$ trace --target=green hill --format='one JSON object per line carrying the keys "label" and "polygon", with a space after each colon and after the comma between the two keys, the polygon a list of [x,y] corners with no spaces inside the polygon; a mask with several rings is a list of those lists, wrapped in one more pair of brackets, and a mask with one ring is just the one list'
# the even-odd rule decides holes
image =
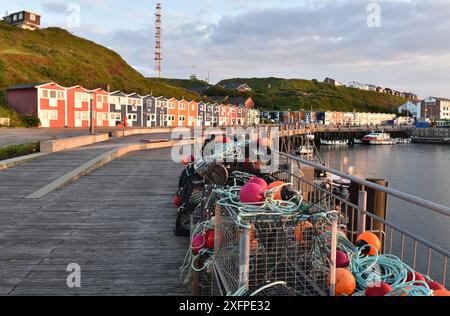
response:
{"label": "green hill", "polygon": [[210,85],[210,84],[205,81],[200,80],[180,79],[161,78],[159,79],[155,79],[156,81],[164,83],[172,86],[181,87],[187,89],[193,89],[201,87],[206,87]]}
{"label": "green hill", "polygon": [[217,85],[222,86],[229,83],[246,83],[254,90],[246,94],[253,98],[255,102],[261,109],[272,110],[290,110],[310,109],[324,111],[328,110],[347,111],[354,111],[387,112],[392,111],[397,107],[406,102],[404,98],[374,92],[344,87],[337,87],[313,80],[272,78],[235,78],[220,81]]}
{"label": "green hill", "polygon": [[199,98],[197,94],[180,87],[175,87],[159,80],[145,77],[129,65],[115,52],[93,42],[73,35],[61,28],[48,28],[36,31],[28,31],[10,26],[0,21],[0,91],[17,84],[37,83],[53,81],[65,86],[81,85],[90,88],[105,87],[109,85],[112,90],[122,90],[129,93],[134,92],[145,94],[151,93],[168,97],[195,99]]}

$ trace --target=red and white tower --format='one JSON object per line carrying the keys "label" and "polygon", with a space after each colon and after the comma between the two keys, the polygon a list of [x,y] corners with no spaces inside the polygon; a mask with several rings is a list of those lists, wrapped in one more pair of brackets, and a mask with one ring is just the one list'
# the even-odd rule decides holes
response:
{"label": "red and white tower", "polygon": [[156,9],[156,30],[155,37],[156,41],[155,50],[155,68],[156,74],[158,78],[161,78],[162,74],[162,68],[161,64],[162,60],[161,45],[161,4],[157,2]]}

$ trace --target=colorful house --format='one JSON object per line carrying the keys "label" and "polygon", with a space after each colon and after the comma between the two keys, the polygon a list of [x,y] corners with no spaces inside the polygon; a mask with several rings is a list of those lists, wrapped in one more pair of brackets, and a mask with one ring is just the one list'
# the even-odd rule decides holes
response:
{"label": "colorful house", "polygon": [[[126,108],[127,106],[127,97],[123,92],[119,91],[114,92],[110,93],[109,98],[109,126],[115,126],[119,124],[123,124],[127,118]],[[127,125],[129,125],[128,123],[127,121]]]}
{"label": "colorful house", "polygon": [[156,123],[158,127],[168,127],[168,118],[169,116],[168,101],[166,98],[162,97],[157,97],[159,98],[155,98],[156,108]]}
{"label": "colorful house", "polygon": [[191,101],[190,103],[189,101],[188,112],[188,117],[189,115],[188,122],[188,126],[193,127],[197,126],[198,105],[199,104],[195,101]]}
{"label": "colorful house", "polygon": [[213,125],[213,104],[211,103],[207,103],[206,105],[205,122],[205,126],[207,126],[208,127]]}
{"label": "colorful house", "polygon": [[127,99],[127,122],[129,127],[139,127],[143,126],[143,117],[142,100],[142,96],[136,93],[126,95]]}
{"label": "colorful house", "polygon": [[66,116],[66,89],[58,84],[51,82],[52,83],[41,84],[21,85],[8,88],[6,92],[6,96],[7,104],[14,109],[20,114],[25,115],[30,115],[38,117],[41,123],[41,127],[62,128],[66,126],[67,117]]}
{"label": "colorful house", "polygon": [[177,99],[173,98],[167,100],[168,111],[167,116],[167,126],[170,127],[177,127],[178,125],[178,110],[179,102]]}
{"label": "colorful house", "polygon": [[237,123],[237,107],[235,106],[231,106],[231,125],[235,126]]}
{"label": "colorful house", "polygon": [[181,127],[186,127],[190,125],[188,125],[189,109],[189,102],[186,100],[184,99],[178,102],[178,126]]}
{"label": "colorful house", "polygon": [[146,127],[156,127],[160,125],[157,125],[156,114],[156,100],[153,96],[149,95],[147,95],[142,97],[143,111],[143,126]]}
{"label": "colorful house", "polygon": [[198,105],[197,122],[197,126],[200,127],[205,126],[206,118],[206,104],[203,102],[199,102]]}
{"label": "colorful house", "polygon": [[66,126],[72,128],[72,127],[79,128],[86,128],[90,126],[91,113],[90,104],[91,100],[90,99],[91,96],[90,91],[80,86],[76,86],[68,88],[66,91],[67,95],[67,119]]}
{"label": "colorful house", "polygon": [[223,126],[227,125],[227,117],[228,109],[227,105],[221,104],[219,106],[220,111],[219,114],[219,126]]}
{"label": "colorful house", "polygon": [[100,127],[109,127],[109,94],[106,90],[100,89],[91,90],[90,92],[93,98],[93,104],[95,115],[95,126]]}
{"label": "colorful house", "polygon": [[213,105],[213,125],[219,126],[220,124],[220,105],[216,103],[214,104]]}

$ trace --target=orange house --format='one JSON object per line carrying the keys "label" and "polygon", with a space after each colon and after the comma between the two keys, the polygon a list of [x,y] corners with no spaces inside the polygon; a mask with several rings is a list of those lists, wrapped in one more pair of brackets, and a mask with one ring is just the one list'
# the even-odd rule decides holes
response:
{"label": "orange house", "polygon": [[67,88],[67,127],[86,128],[90,126],[90,92],[86,89],[80,86],[76,86]]}
{"label": "orange house", "polygon": [[191,101],[188,105],[188,126],[193,127],[194,127],[197,125],[198,107],[198,103],[195,101]]}
{"label": "orange house", "polygon": [[169,127],[177,127],[178,125],[178,116],[179,102],[177,99],[173,98],[172,98],[167,101],[168,108],[167,121],[168,128]]}
{"label": "orange house", "polygon": [[102,89],[97,89],[90,91],[93,96],[93,105],[95,113],[95,118],[94,122],[95,126],[100,127],[109,127],[109,93]]}
{"label": "orange house", "polygon": [[178,126],[181,127],[186,127],[190,125],[188,125],[189,109],[189,102],[186,100],[184,99],[178,102]]}

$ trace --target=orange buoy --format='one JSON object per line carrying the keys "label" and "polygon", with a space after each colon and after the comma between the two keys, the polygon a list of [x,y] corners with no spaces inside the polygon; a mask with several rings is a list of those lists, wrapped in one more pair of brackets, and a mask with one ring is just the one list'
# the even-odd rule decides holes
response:
{"label": "orange buoy", "polygon": [[294,236],[295,240],[299,243],[303,243],[305,241],[304,234],[305,230],[306,230],[313,227],[312,223],[308,221],[304,222],[302,222],[297,225],[294,230]]}
{"label": "orange buoy", "polygon": [[336,296],[341,296],[345,295],[349,296],[353,295],[354,292],[356,288],[356,281],[352,273],[346,269],[342,268],[337,268],[336,271],[336,279],[335,292]]}
{"label": "orange buoy", "polygon": [[281,181],[275,181],[268,186],[268,190],[271,190],[276,189],[275,194],[273,199],[276,200],[282,200],[282,186],[285,185],[285,182]]}
{"label": "orange buoy", "polygon": [[[358,238],[356,244],[356,246],[360,248],[364,247],[363,252],[363,253],[367,255],[372,256],[376,255],[381,249],[381,242],[379,238],[374,234],[370,232],[363,232]],[[372,247],[370,247],[366,245],[370,245]]]}
{"label": "orange buoy", "polygon": [[435,290],[437,291],[433,291],[433,296],[446,297],[450,296],[450,291],[446,290]]}

